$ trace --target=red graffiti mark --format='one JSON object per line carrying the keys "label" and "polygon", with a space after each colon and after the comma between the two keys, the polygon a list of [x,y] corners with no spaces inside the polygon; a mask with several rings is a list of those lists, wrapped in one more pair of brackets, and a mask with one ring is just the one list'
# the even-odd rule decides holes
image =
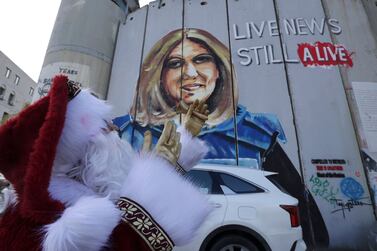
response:
{"label": "red graffiti mark", "polygon": [[298,54],[301,61],[305,67],[310,66],[329,66],[342,65],[351,67],[353,66],[353,62],[351,57],[352,53],[350,53],[341,45],[335,45],[331,43],[325,42],[317,42],[313,45],[306,43],[298,44]]}
{"label": "red graffiti mark", "polygon": [[360,171],[355,171],[355,175],[356,177],[360,177],[361,175]]}

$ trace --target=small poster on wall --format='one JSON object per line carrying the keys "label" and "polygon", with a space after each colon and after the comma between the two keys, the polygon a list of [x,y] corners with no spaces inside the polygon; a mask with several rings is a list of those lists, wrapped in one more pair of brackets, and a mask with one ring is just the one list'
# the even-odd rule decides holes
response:
{"label": "small poster on wall", "polygon": [[40,99],[42,97],[46,96],[49,90],[51,85],[52,79],[55,75],[62,74],[68,76],[69,79],[76,82],[81,86],[87,86],[90,81],[90,70],[89,72],[90,67],[87,65],[69,62],[54,62],[56,63],[47,64],[42,68],[40,76],[38,80],[38,85],[37,90],[34,94],[33,101]]}

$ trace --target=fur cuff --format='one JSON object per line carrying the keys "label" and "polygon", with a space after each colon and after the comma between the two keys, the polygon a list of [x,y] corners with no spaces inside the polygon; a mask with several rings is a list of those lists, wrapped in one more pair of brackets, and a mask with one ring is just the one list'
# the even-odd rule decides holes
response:
{"label": "fur cuff", "polygon": [[189,242],[193,237],[195,232],[210,212],[210,207],[206,197],[203,196],[193,184],[186,180],[183,176],[179,175],[167,161],[151,154],[144,154],[134,160],[133,167],[125,181],[121,195],[136,202],[146,210],[168,235],[176,245],[183,245]]}
{"label": "fur cuff", "polygon": [[95,251],[100,250],[105,246],[107,241],[113,230],[120,221],[120,212],[112,202],[107,198],[81,197],[72,207],[68,207],[57,221],[45,227],[46,234],[43,243],[43,251],[75,251],[86,250]]}
{"label": "fur cuff", "polygon": [[180,156],[178,160],[179,163],[183,168],[187,173],[194,166],[206,155],[208,151],[208,147],[206,146],[205,142],[196,137],[193,137],[190,132],[188,132],[182,125],[178,127],[177,131],[181,133],[181,137],[180,141],[182,146]]}

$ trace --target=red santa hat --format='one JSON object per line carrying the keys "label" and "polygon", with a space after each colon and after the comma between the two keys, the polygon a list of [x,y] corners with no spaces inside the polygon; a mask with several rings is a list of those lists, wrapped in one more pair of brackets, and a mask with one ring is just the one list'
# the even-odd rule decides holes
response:
{"label": "red santa hat", "polygon": [[18,206],[23,217],[29,218],[36,222],[43,224],[47,224],[54,220],[56,216],[56,212],[62,211],[64,207],[61,203],[50,198],[48,188],[57,145],[63,129],[69,94],[74,95],[78,90],[68,90],[68,78],[64,76],[56,76],[53,80],[52,87],[48,95],[26,108],[15,117],[7,121],[0,129],[0,171],[13,185],[18,195]]}

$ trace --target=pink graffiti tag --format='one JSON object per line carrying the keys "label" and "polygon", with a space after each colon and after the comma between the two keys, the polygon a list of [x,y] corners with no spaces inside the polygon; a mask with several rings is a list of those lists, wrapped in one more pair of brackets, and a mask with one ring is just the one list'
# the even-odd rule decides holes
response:
{"label": "pink graffiti tag", "polygon": [[317,42],[312,45],[308,43],[304,43],[298,44],[298,48],[297,50],[299,57],[301,61],[305,67],[310,66],[333,66],[340,65],[352,67],[353,66],[353,62],[351,57],[352,53],[350,53],[341,45],[335,45],[331,43],[327,42]]}

